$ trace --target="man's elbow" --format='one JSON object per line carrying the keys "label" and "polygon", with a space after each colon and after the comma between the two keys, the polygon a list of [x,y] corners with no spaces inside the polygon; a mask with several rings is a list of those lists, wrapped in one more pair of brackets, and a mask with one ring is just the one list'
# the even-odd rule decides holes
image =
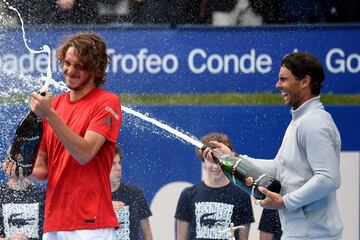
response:
{"label": "man's elbow", "polygon": [[336,173],[333,173],[335,174],[329,175],[330,182],[329,180],[329,185],[331,185],[334,189],[335,190],[339,189],[341,185],[341,177],[340,172]]}
{"label": "man's elbow", "polygon": [[341,177],[339,176],[335,181],[335,188],[336,190],[340,188],[341,184]]}
{"label": "man's elbow", "polygon": [[335,176],[331,176],[323,177],[322,180],[322,186],[323,188],[327,188],[331,191],[335,191],[340,188],[341,184],[341,178],[340,174]]}
{"label": "man's elbow", "polygon": [[83,166],[84,165],[85,165],[92,160],[95,156],[95,154],[91,154],[91,153],[89,154],[83,154],[83,155],[76,158],[75,158],[78,163]]}

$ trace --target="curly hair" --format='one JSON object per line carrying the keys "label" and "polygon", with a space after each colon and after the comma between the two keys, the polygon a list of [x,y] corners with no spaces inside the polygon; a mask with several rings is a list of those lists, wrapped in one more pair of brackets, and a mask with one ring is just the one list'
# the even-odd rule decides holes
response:
{"label": "curly hair", "polygon": [[95,77],[94,84],[95,82],[95,86],[99,86],[105,83],[105,74],[109,61],[109,57],[107,51],[107,47],[105,41],[99,36],[95,33],[91,32],[80,32],[73,35],[67,36],[62,44],[58,48],[56,53],[56,57],[59,62],[61,67],[63,68],[63,64],[67,50],[71,47],[74,47],[80,62],[84,68],[89,71],[94,73]]}

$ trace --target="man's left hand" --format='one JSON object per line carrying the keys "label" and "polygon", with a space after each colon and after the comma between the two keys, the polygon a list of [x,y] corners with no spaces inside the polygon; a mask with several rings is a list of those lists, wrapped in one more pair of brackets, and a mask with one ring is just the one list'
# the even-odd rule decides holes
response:
{"label": "man's left hand", "polygon": [[267,189],[263,187],[259,187],[259,191],[265,195],[266,195],[266,198],[262,200],[256,200],[257,203],[261,206],[265,208],[272,209],[280,209],[285,207],[282,196],[280,194],[273,192],[272,192]]}

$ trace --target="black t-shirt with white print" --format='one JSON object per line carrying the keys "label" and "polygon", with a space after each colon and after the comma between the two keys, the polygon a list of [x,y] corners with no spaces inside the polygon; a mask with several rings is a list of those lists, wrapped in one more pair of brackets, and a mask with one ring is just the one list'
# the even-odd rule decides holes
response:
{"label": "black t-shirt with white print", "polygon": [[[187,188],[183,190],[180,196],[175,214],[175,218],[181,220],[189,222],[190,226],[190,240],[195,240],[228,239],[227,232],[220,233],[214,227],[216,222],[219,230],[228,228],[231,222],[235,226],[249,224],[254,222],[254,218],[253,213],[250,196],[237,187],[232,183],[220,188],[210,188],[202,182],[198,184]],[[238,238],[238,231],[235,232],[235,237]]]}
{"label": "black t-shirt with white print", "polygon": [[37,240],[42,239],[45,199],[45,190],[40,187],[37,187],[33,185],[28,186],[24,191],[16,191],[10,188],[5,184],[0,186],[1,195],[0,193],[0,237],[7,238],[12,237],[15,233],[20,232],[27,234],[29,240]]}
{"label": "black t-shirt with white print", "polygon": [[140,220],[150,217],[152,214],[146,201],[143,193],[138,186],[121,183],[120,188],[116,191],[112,193],[112,200],[116,201],[120,201],[124,202],[125,206],[118,211],[120,212],[116,212],[120,227],[116,232],[116,240],[135,240],[139,239],[139,230]]}

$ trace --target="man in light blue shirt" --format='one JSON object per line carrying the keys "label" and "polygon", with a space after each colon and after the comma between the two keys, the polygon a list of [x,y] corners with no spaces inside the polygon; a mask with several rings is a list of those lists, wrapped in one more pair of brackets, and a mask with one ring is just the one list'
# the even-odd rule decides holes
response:
{"label": "man in light blue shirt", "polygon": [[[330,114],[325,111],[320,99],[320,91],[325,75],[322,65],[315,57],[308,53],[300,52],[287,55],[282,61],[278,81],[275,86],[280,90],[286,104],[291,107],[292,120],[286,131],[280,148],[274,160],[257,160],[244,155],[240,155],[251,161],[269,174],[277,178],[282,184],[280,195],[260,187],[259,190],[266,195],[266,199],[256,202],[265,208],[278,209],[283,232],[282,239],[289,240],[306,240],[310,239],[323,240],[337,240],[342,238],[342,223],[336,198],[336,191],[340,186],[341,182],[340,173],[340,157],[341,141],[339,132]],[[220,143],[212,142],[212,146],[225,153],[230,154],[229,150]],[[208,148],[203,153],[203,157],[212,158]]]}

